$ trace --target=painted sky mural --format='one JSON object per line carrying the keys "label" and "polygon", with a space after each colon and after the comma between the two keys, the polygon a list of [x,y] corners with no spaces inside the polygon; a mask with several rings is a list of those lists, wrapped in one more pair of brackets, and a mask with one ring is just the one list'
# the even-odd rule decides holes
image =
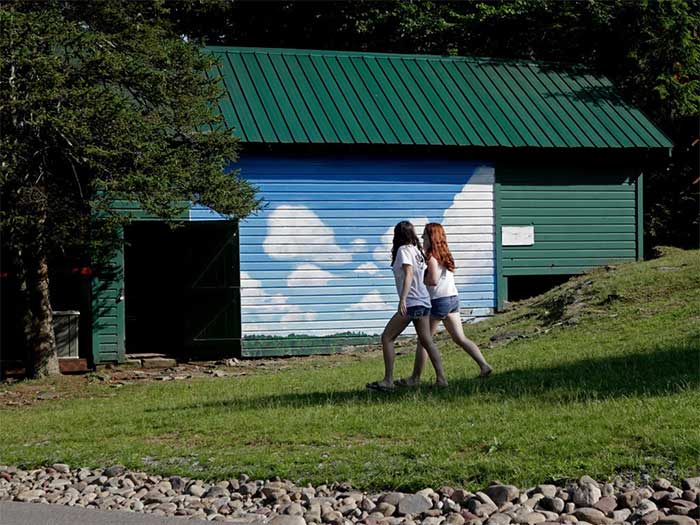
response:
{"label": "painted sky mural", "polygon": [[[324,160],[260,158],[246,160],[236,165],[242,175],[257,185],[268,204],[264,211],[240,222],[241,304],[243,338],[262,335],[285,337],[294,334],[325,336],[343,333],[378,335],[396,309],[397,297],[389,261],[394,223],[406,219],[413,222],[419,236],[426,222],[438,222],[444,225],[457,264],[456,279],[465,315],[484,316],[495,306],[495,290],[493,216],[493,167],[458,161]],[[193,210],[192,220],[212,218],[207,212]]]}

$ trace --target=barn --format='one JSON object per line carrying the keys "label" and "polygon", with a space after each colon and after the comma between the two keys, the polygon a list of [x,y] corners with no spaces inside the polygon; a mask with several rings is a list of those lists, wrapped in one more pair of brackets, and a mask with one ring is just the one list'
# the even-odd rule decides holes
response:
{"label": "barn", "polygon": [[92,357],[95,364],[125,360],[127,353],[157,351],[187,358],[238,355],[253,357],[333,352],[375,341],[397,304],[390,264],[391,229],[398,220],[409,219],[420,229],[427,222],[443,223],[457,264],[456,278],[465,320],[487,317],[523,290],[556,281],[601,265],[637,260],[643,257],[643,180],[645,168],[668,155],[672,144],[639,110],[621,100],[608,79],[577,66],[483,58],[254,48],[212,47],[205,49],[220,60],[215,74],[226,93],[218,105],[226,125],[242,140],[241,159],[229,167],[257,185],[267,204],[262,212],[244,219],[220,216],[213,210],[192,207],[184,227],[174,230],[125,203],[117,205],[133,219],[125,229],[126,248],[114,256],[123,273],[93,279]]}

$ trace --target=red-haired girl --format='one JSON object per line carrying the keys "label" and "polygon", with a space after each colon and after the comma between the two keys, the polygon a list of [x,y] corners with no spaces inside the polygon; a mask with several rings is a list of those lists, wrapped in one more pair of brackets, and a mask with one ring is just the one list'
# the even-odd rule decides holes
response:
{"label": "red-haired girl", "polygon": [[[455,263],[448,246],[444,228],[439,223],[428,223],[425,228],[423,234],[423,247],[427,261],[427,268],[425,276],[425,282],[431,298],[431,313],[430,326],[432,336],[436,333],[441,321],[454,342],[464,349],[475,361],[480,369],[480,377],[487,377],[492,371],[492,367],[487,363],[478,346],[464,335],[460,314],[459,299],[454,277]],[[404,386],[417,386],[420,382],[420,377],[425,364],[426,354],[419,339],[417,347],[413,373],[410,378],[397,380],[397,385]]]}

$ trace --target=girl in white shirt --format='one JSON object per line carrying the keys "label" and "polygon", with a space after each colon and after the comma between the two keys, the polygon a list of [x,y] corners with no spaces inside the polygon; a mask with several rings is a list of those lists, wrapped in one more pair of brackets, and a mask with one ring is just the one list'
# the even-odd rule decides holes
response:
{"label": "girl in white shirt", "polygon": [[[492,371],[492,367],[487,363],[478,346],[464,335],[463,326],[461,320],[458,293],[454,278],[455,263],[448,246],[446,236],[442,225],[435,223],[431,223],[425,226],[423,234],[423,247],[427,261],[427,269],[425,277],[425,281],[431,300],[431,313],[430,326],[432,336],[436,333],[441,321],[454,342],[464,349],[474,360],[480,368],[480,377],[487,377]],[[426,361],[426,354],[419,339],[417,347],[413,373],[408,379],[399,379],[396,383],[400,386],[416,386],[420,384],[420,377]]]}
{"label": "girl in white shirt", "polygon": [[395,225],[392,252],[392,267],[399,299],[398,311],[388,322],[381,337],[385,369],[385,374],[383,380],[366,384],[370,390],[389,391],[394,389],[393,373],[395,340],[412,321],[422,348],[421,353],[425,347],[436,372],[436,385],[442,387],[447,386],[438,349],[432,339],[429,318],[431,305],[429,293],[423,281],[426,267],[425,258],[413,226],[409,221],[403,221]]}

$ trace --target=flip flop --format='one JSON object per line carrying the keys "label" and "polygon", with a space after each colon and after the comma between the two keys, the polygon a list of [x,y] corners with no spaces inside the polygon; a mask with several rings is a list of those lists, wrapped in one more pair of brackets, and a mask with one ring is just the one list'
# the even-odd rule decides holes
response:
{"label": "flip flop", "polygon": [[379,382],[375,381],[367,384],[366,387],[369,390],[388,393],[386,392],[392,392],[396,389],[394,387],[390,387],[383,385]]}
{"label": "flip flop", "polygon": [[420,385],[420,383],[412,383],[406,378],[400,378],[395,381],[394,384],[396,387],[409,388],[418,388]]}

